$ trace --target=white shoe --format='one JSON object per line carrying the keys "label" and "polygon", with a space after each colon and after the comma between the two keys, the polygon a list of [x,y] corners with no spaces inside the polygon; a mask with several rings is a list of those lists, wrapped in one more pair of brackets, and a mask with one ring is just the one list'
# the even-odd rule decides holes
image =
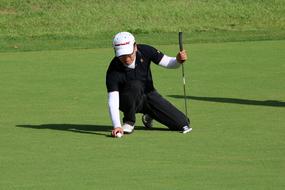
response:
{"label": "white shoe", "polygon": [[122,127],[124,132],[124,133],[129,134],[133,132],[134,128],[135,127],[129,124],[125,123],[124,123]]}
{"label": "white shoe", "polygon": [[184,126],[182,129],[181,133],[185,134],[191,132],[192,130],[192,128],[187,126]]}

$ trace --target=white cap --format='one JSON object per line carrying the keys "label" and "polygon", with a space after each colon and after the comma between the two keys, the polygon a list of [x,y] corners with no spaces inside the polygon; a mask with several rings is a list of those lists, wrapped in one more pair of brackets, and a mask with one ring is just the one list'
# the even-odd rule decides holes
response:
{"label": "white cap", "polygon": [[115,51],[115,55],[118,57],[123,55],[132,54],[134,50],[134,46],[135,40],[134,36],[131,33],[127,32],[120,32],[116,34],[113,39],[113,47]]}

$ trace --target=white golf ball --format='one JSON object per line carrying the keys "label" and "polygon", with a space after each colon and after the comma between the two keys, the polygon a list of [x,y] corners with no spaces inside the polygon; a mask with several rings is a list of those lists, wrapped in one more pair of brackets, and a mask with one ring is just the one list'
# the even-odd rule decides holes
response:
{"label": "white golf ball", "polygon": [[122,133],[118,132],[117,134],[116,132],[116,137],[119,138],[121,138],[123,136]]}

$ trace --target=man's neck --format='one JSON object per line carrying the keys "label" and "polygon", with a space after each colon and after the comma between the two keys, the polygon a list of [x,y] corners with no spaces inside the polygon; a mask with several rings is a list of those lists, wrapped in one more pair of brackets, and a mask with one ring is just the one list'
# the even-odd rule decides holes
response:
{"label": "man's neck", "polygon": [[132,69],[136,68],[135,67],[136,57],[133,62],[130,64],[122,64],[126,67]]}

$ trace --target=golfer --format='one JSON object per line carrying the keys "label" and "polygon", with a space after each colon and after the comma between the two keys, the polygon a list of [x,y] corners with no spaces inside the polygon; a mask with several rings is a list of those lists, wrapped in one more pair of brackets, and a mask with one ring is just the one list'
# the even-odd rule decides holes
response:
{"label": "golfer", "polygon": [[[187,54],[185,50],[179,51],[175,58],[165,55],[158,50],[151,46],[142,44],[137,44],[133,35],[128,32],[120,32],[113,37],[113,47],[115,52],[115,56],[109,66],[106,75],[106,85],[108,93],[108,104],[110,117],[114,128],[112,131],[112,136],[116,136],[117,132],[124,133],[132,133],[134,129],[136,120],[136,113],[143,113],[142,119],[144,126],[151,129],[153,119],[168,127],[169,129],[179,131],[183,133],[187,133],[191,131],[190,120],[180,111],[158,93],[154,87],[152,77],[150,66],[151,62],[165,68],[179,68],[181,64],[187,60]],[[120,116],[120,109],[123,113],[123,125],[121,125]]]}

